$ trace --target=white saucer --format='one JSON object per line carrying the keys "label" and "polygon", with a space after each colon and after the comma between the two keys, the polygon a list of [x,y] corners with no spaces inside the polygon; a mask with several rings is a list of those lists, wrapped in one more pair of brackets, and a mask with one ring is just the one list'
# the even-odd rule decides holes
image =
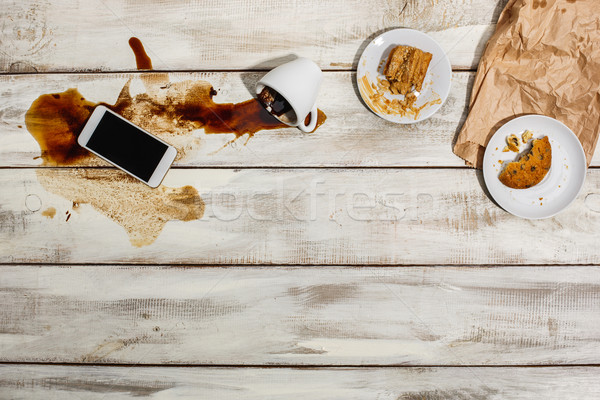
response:
{"label": "white saucer", "polygon": [[[375,114],[391,122],[407,124],[414,123],[427,119],[440,109],[448,96],[451,84],[452,72],[450,61],[441,47],[434,39],[422,32],[411,29],[395,29],[386,32],[374,39],[365,49],[359,61],[357,69],[357,82],[360,93],[363,100]],[[395,114],[389,114],[377,110],[371,105],[367,95],[364,91],[362,80],[365,76],[369,83],[377,86],[377,78],[385,78],[383,71],[388,57],[391,50],[398,45],[407,45],[415,47],[432,54],[432,58],[420,93],[416,105],[418,107],[426,103],[440,99],[439,103],[429,105],[423,108],[416,119],[410,116],[403,116]],[[395,98],[404,99],[403,95],[392,95],[388,93],[384,96],[390,100]]]}
{"label": "white saucer", "polygon": [[[584,183],[586,172],[586,160],[584,151],[577,137],[566,125],[552,118],[540,115],[528,115],[513,119],[502,126],[493,136],[487,145],[483,162],[483,174],[486,185],[492,197],[505,210],[519,217],[530,219],[539,219],[551,217],[560,212],[572,203],[579,193]],[[548,136],[552,149],[552,162],[550,170],[541,182],[531,188],[523,189],[513,189],[506,186],[499,181],[498,176],[505,164],[500,164],[499,159],[506,163],[517,159],[517,153],[502,151],[506,145],[506,137],[511,134],[515,134],[520,140],[522,132],[529,129],[533,134],[533,139]],[[525,146],[521,145],[521,149],[526,150]]]}

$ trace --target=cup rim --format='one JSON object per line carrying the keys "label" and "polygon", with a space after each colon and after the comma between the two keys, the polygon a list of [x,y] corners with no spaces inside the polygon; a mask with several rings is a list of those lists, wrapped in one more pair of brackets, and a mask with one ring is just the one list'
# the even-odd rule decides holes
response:
{"label": "cup rim", "polygon": [[[271,85],[265,84],[262,80],[257,83],[256,88],[256,94],[259,94],[266,87],[275,90],[277,94],[284,98],[285,100],[290,106],[294,114],[295,120],[293,123],[287,122],[278,117],[278,116],[267,110],[269,113],[271,115],[281,122],[287,125],[292,126],[298,126],[300,119],[298,118],[298,114],[292,102],[285,96],[281,94],[279,90]],[[263,102],[258,99],[257,100],[266,111],[266,107]],[[262,86],[259,92],[258,88],[261,84]]]}

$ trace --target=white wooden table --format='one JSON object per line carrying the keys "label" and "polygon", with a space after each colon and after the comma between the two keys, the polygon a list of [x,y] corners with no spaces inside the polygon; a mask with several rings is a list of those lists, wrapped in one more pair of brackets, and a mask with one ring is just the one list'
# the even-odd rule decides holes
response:
{"label": "white wooden table", "polygon": [[[583,191],[571,207],[552,219],[524,221],[499,209],[486,195],[480,171],[469,169],[450,149],[467,111],[467,103],[476,65],[505,0],[293,1],[86,1],[2,0],[0,18],[0,398],[72,398],[345,399],[600,399],[600,170],[600,154],[594,157]],[[194,186],[205,205],[202,219],[167,222],[157,238],[144,246],[133,246],[126,230],[91,198],[79,204],[51,185],[72,185],[73,192],[97,174],[120,177],[113,169],[86,161],[71,167],[50,167],[41,163],[39,146],[24,126],[25,114],[37,96],[76,88],[90,101],[114,102],[125,83],[142,79],[127,41],[132,35],[140,38],[153,62],[156,77],[168,72],[169,81],[206,80],[217,90],[216,103],[239,102],[251,98],[250,88],[268,70],[295,55],[312,58],[324,71],[324,81],[318,101],[328,120],[312,135],[292,129],[264,131],[218,150],[235,136],[196,133],[194,154],[175,164],[163,184],[168,187]],[[454,67],[452,94],[440,112],[429,120],[409,127],[388,123],[368,111],[357,95],[354,71],[362,50],[379,32],[402,26],[426,31],[441,43]],[[126,186],[110,195],[137,216]]]}

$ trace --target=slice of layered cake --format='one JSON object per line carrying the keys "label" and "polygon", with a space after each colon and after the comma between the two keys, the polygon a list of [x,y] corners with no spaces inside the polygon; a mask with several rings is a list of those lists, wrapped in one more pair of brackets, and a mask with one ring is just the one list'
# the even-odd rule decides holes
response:
{"label": "slice of layered cake", "polygon": [[393,94],[400,94],[405,95],[414,91],[421,91],[424,79],[428,68],[432,58],[432,54],[413,47],[400,45],[391,50],[384,72],[387,79],[390,83],[390,89]]}

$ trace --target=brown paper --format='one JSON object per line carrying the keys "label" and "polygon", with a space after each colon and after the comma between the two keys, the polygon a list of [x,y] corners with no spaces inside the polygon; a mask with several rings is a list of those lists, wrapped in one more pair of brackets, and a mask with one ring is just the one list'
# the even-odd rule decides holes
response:
{"label": "brown paper", "polygon": [[494,35],[490,38],[478,68],[471,97],[469,114],[459,134],[453,151],[471,166],[481,167],[486,144],[498,128],[515,117],[527,114],[539,114],[552,117],[566,124],[578,137],[583,147],[589,165],[597,142],[600,125],[600,0],[509,0],[499,19]]}

